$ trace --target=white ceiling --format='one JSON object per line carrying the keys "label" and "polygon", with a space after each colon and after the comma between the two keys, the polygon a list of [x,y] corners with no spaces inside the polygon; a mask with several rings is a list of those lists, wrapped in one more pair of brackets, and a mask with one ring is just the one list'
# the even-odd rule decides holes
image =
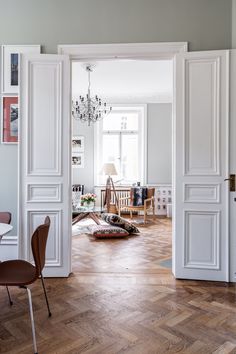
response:
{"label": "white ceiling", "polygon": [[[126,102],[139,103],[172,102],[173,80],[173,64],[171,60],[152,61],[148,60],[109,60],[96,62],[91,75],[91,91],[92,95],[98,94],[102,98],[108,102],[115,103],[128,103]],[[88,84],[88,76],[85,67],[85,63],[77,62],[73,62],[72,67],[72,97],[75,98],[80,95],[86,95]]]}

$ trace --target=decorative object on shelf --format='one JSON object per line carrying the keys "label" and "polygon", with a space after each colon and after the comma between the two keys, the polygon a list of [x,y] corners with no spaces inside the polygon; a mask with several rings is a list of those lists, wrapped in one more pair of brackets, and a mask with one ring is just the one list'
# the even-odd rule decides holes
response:
{"label": "decorative object on shelf", "polygon": [[73,208],[78,207],[78,206],[80,203],[80,198],[82,194],[83,196],[84,192],[84,185],[80,184],[73,184],[72,187],[72,204]]}
{"label": "decorative object on shelf", "polygon": [[40,45],[2,45],[2,92],[5,94],[9,94],[11,93],[18,94],[19,82],[18,77],[20,58],[20,54],[27,53],[40,53]]}
{"label": "decorative object on shelf", "polygon": [[[112,208],[112,212],[118,210],[118,199],[116,193],[114,184],[113,180],[111,176],[113,176],[117,175],[117,171],[114,163],[104,163],[101,173],[107,175],[106,188],[105,196],[104,201],[104,205],[105,207],[106,205],[108,213],[109,211],[110,213]],[[111,204],[111,190],[113,190],[115,201],[115,205]]]}
{"label": "decorative object on shelf", "polygon": [[95,207],[96,197],[97,197],[96,194],[91,193],[87,193],[83,195],[81,195],[80,200],[82,206],[89,208],[93,208]]}
{"label": "decorative object on shelf", "polygon": [[86,70],[88,74],[88,91],[86,96],[79,96],[79,100],[72,101],[72,116],[76,119],[80,120],[82,122],[88,122],[88,126],[92,125],[90,124],[96,122],[104,117],[110,113],[112,109],[112,107],[108,107],[106,102],[103,102],[101,98],[97,97],[99,95],[91,96],[91,86],[90,75],[93,70],[93,68],[91,64],[87,64],[86,66]]}
{"label": "decorative object on shelf", "polygon": [[75,152],[73,153],[80,152],[84,152],[84,136],[74,136],[72,139],[72,153]]}
{"label": "decorative object on shelf", "polygon": [[1,139],[2,143],[17,143],[18,141],[18,97],[3,97],[2,104],[2,127],[1,132],[2,130]]}
{"label": "decorative object on shelf", "polygon": [[72,168],[84,168],[84,153],[76,153],[72,152]]}

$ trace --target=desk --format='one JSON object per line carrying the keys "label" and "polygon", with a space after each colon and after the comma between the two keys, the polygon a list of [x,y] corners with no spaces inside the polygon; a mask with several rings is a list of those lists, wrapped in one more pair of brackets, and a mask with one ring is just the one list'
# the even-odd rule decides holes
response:
{"label": "desk", "polygon": [[2,236],[8,233],[9,232],[13,229],[13,226],[8,224],[2,223],[0,223],[0,241],[2,237]]}

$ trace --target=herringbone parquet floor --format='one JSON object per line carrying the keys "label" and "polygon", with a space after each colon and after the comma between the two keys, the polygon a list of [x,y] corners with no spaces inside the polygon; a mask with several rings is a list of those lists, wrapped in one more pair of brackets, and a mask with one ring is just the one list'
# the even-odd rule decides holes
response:
{"label": "herringbone parquet floor", "polygon": [[[67,279],[46,279],[53,315],[49,320],[39,282],[32,287],[38,344],[40,354],[84,353],[89,354],[113,354],[117,353],[134,354],[182,353],[217,354],[236,353],[236,305],[235,286],[222,283],[189,281],[176,281],[168,268],[164,268],[161,262],[171,257],[171,228],[170,221],[163,219],[157,219],[142,230],[141,235],[119,240],[107,241],[96,241],[87,235],[73,237],[73,274]],[[9,309],[5,289],[0,289],[0,353],[32,353],[31,332],[28,314],[27,297],[23,290],[17,289],[12,290],[14,305]]]}

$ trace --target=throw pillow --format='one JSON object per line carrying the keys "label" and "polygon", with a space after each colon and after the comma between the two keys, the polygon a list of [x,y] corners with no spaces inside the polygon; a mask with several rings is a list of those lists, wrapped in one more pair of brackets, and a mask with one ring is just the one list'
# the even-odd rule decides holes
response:
{"label": "throw pillow", "polygon": [[129,222],[125,219],[115,214],[108,213],[104,213],[101,215],[103,220],[110,224],[110,225],[119,227],[125,230],[130,234],[140,233],[139,229],[136,226]]}
{"label": "throw pillow", "polygon": [[108,225],[90,225],[88,228],[91,233],[97,238],[106,238],[121,237],[125,237],[129,235],[129,233],[125,230],[119,227],[112,226]]}

